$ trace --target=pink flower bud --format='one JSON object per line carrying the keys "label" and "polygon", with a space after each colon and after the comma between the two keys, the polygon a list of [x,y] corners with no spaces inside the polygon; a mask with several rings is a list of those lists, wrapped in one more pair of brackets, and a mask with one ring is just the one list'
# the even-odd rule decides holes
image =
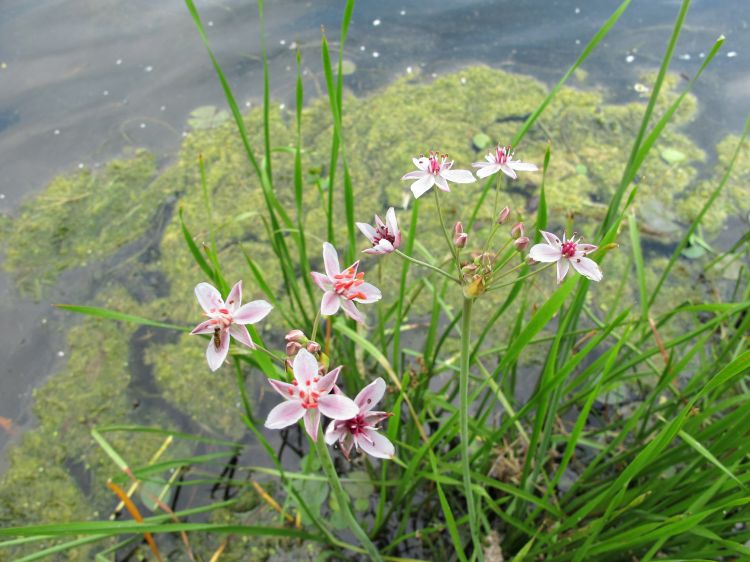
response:
{"label": "pink flower bud", "polygon": [[291,357],[295,356],[302,347],[300,343],[293,341],[287,343],[286,348],[286,352],[287,356]]}
{"label": "pink flower bud", "polygon": [[313,354],[317,354],[321,350],[321,346],[318,343],[310,341],[307,345],[306,347],[307,351]]}
{"label": "pink flower bud", "polygon": [[508,218],[510,213],[510,209],[506,205],[501,211],[497,219],[497,223],[501,225],[505,223]]}
{"label": "pink flower bud", "polygon": [[514,244],[517,250],[522,251],[528,246],[530,241],[529,238],[525,236],[521,236],[515,240]]}
{"label": "pink flower bud", "polygon": [[463,230],[462,223],[459,221],[455,223],[453,231],[454,232],[454,236],[457,236],[463,233]]}
{"label": "pink flower bud", "polygon": [[293,342],[302,343],[306,341],[307,339],[303,332],[298,329],[294,329],[286,334],[285,339],[288,342]]}
{"label": "pink flower bud", "polygon": [[468,234],[464,233],[459,233],[461,234],[457,234],[454,238],[454,243],[457,248],[463,248],[466,246],[468,239]]}
{"label": "pink flower bud", "polygon": [[524,226],[522,222],[520,222],[513,226],[511,230],[511,237],[516,238],[516,239],[524,236],[525,235],[525,231]]}

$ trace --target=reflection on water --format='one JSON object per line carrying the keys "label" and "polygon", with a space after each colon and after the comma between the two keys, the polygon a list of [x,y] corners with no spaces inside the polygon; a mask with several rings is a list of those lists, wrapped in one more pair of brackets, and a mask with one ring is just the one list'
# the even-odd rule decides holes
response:
{"label": "reflection on water", "polygon": [[[130,146],[146,147],[159,155],[162,164],[173,155],[183,137],[189,113],[198,106],[223,104],[222,94],[189,15],[182,4],[137,0],[129,3],[74,0],[6,0],[0,10],[0,213],[14,214],[23,198],[39,192],[54,175],[78,168],[98,168]],[[346,58],[357,65],[345,83],[357,93],[367,93],[390,82],[396,76],[418,71],[430,78],[475,62],[533,75],[551,84],[575,60],[583,45],[619,3],[599,0],[549,2],[545,0],[520,2],[463,1],[429,5],[390,0],[358,3],[346,47]],[[49,302],[85,302],[95,293],[101,279],[98,270],[85,268],[61,278],[40,304],[19,298],[11,279],[0,274],[0,415],[18,425],[29,424],[30,390],[66,361],[63,329],[71,319],[50,308]],[[712,146],[729,131],[736,131],[750,109],[750,37],[746,31],[750,8],[746,2],[696,1],[676,53],[673,70],[692,75],[718,35],[727,35],[725,51],[709,70],[695,92],[702,103],[700,114],[689,130],[703,146]],[[668,0],[635,4],[585,66],[588,87],[603,86],[617,102],[638,99],[639,93],[632,88],[640,72],[658,64],[679,3]],[[295,47],[302,50],[308,98],[324,92],[318,53],[321,24],[335,43],[342,3],[284,1],[266,7],[272,98],[283,104],[291,103]],[[247,108],[258,102],[261,84],[256,9],[244,1],[199,2],[207,32],[239,99]],[[11,433],[0,430],[0,447]]]}

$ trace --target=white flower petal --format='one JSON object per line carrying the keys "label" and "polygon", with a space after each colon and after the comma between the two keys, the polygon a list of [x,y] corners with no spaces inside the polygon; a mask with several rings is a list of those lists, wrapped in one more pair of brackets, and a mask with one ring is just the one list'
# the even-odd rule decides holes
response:
{"label": "white flower petal", "polygon": [[333,287],[333,283],[328,276],[318,272],[311,272],[311,276],[318,287],[325,291],[331,290]]}
{"label": "white flower petal", "polygon": [[242,299],[242,282],[240,279],[231,289],[226,301],[226,306],[229,311],[233,313],[240,307]]}
{"label": "white flower petal", "polygon": [[286,427],[295,423],[304,416],[307,411],[302,405],[302,402],[298,400],[287,400],[276,406],[270,411],[264,426],[270,429],[280,429]]}
{"label": "white flower petal", "polygon": [[340,305],[340,299],[338,295],[332,291],[326,291],[321,302],[321,314],[325,316],[331,316],[335,314],[338,310]]}
{"label": "white flower petal", "polygon": [[318,408],[309,408],[304,417],[304,422],[305,428],[308,434],[314,442],[317,442],[319,426],[320,422],[320,413]]}
{"label": "white flower petal", "polygon": [[496,164],[486,164],[479,168],[476,173],[478,178],[483,179],[492,175],[496,173],[500,170],[500,165]]}
{"label": "white flower petal", "polygon": [[468,170],[442,170],[440,175],[449,181],[462,184],[468,183],[472,183],[476,181],[476,179],[472,173]]}
{"label": "white flower petal", "polygon": [[360,413],[368,412],[381,400],[386,390],[386,385],[384,380],[379,377],[360,391],[355,398],[354,401],[359,408]]}
{"label": "white flower petal", "polygon": [[323,415],[336,420],[348,420],[353,418],[358,415],[359,409],[351,399],[341,394],[327,394],[321,395],[318,399],[318,407]]}
{"label": "white flower petal", "polygon": [[513,169],[509,166],[506,164],[500,164],[499,167],[501,171],[513,179],[517,179],[517,175]]}
{"label": "white flower petal", "polygon": [[273,306],[264,300],[255,300],[257,301],[252,301],[240,307],[233,315],[233,321],[238,324],[255,324],[267,316],[273,308]]}
{"label": "white flower petal", "polygon": [[365,317],[362,312],[357,309],[353,302],[345,299],[340,300],[341,306],[343,308],[346,315],[356,321],[356,322],[364,324],[365,322]]}
{"label": "white flower petal", "polygon": [[562,259],[562,255],[561,250],[547,244],[536,244],[530,250],[528,256],[535,261],[545,263],[551,263]]}
{"label": "white flower petal", "polygon": [[213,371],[217,370],[224,362],[227,356],[229,347],[229,336],[228,332],[223,330],[219,332],[220,344],[218,348],[215,346],[215,337],[211,337],[206,351],[206,356],[210,369]]}
{"label": "white flower petal", "polygon": [[517,171],[538,171],[538,167],[534,164],[511,160],[508,162],[508,166]]}
{"label": "white flower petal", "polygon": [[197,284],[194,291],[200,305],[206,313],[210,313],[213,310],[224,308],[224,302],[218,290],[208,283],[202,282],[202,283]]}
{"label": "white flower petal", "polygon": [[376,287],[369,283],[365,282],[356,287],[354,290],[362,294],[366,297],[364,298],[357,297],[352,300],[361,303],[370,303],[375,302],[381,299],[382,297],[381,291]]}
{"label": "white flower petal", "polygon": [[371,429],[366,429],[365,432],[366,439],[357,439],[357,443],[360,449],[371,456],[378,458],[387,459],[393,458],[395,454],[395,450],[393,445],[387,438],[376,431]]}
{"label": "white flower petal", "polygon": [[415,197],[418,198],[426,192],[433,186],[435,182],[435,177],[431,174],[425,174],[418,180],[413,183],[410,188]]}
{"label": "white flower petal", "polygon": [[575,257],[569,260],[574,269],[583,276],[593,281],[599,282],[603,278],[603,274],[597,263],[590,259],[585,257]]}
{"label": "white flower petal", "polygon": [[298,384],[302,387],[306,387],[308,382],[311,382],[313,378],[317,376],[318,370],[318,363],[314,356],[304,348],[301,348],[294,359],[292,369]]}
{"label": "white flower petal", "polygon": [[545,240],[549,245],[560,249],[562,244],[559,238],[554,234],[546,231],[540,230],[539,232]]}
{"label": "white flower petal", "polygon": [[567,274],[569,269],[569,261],[566,259],[560,259],[557,263],[557,281],[559,285]]}
{"label": "white flower petal", "polygon": [[365,237],[372,243],[374,243],[374,239],[376,234],[375,228],[369,224],[365,223],[357,222],[356,225]]}
{"label": "white flower petal", "polygon": [[340,273],[340,266],[337,252],[333,245],[326,241],[323,245],[323,257],[325,269],[328,277],[332,279],[336,275]]}
{"label": "white flower petal", "polygon": [[229,328],[229,332],[233,338],[234,338],[239,342],[254,350],[255,346],[246,327],[240,324],[232,324]]}

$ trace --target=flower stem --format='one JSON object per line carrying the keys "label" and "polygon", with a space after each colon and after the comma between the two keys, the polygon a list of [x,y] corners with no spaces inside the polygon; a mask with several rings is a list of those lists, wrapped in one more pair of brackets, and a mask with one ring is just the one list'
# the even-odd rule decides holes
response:
{"label": "flower stem", "polygon": [[416,264],[430,269],[440,274],[454,282],[458,282],[457,279],[438,267],[435,266],[407,255],[399,250],[393,251],[402,258],[412,262]]}
{"label": "flower stem", "polygon": [[470,529],[475,552],[481,559],[482,547],[477,529],[479,521],[477,516],[475,500],[472,488],[470,454],[469,456],[469,430],[468,426],[469,412],[469,394],[468,390],[470,359],[471,353],[470,338],[471,316],[473,299],[464,298],[462,320],[459,389],[459,414],[460,446],[462,462],[462,470],[464,489],[468,510]]}
{"label": "flower stem", "polygon": [[321,314],[320,309],[319,308],[314,321],[310,340],[314,342],[317,334],[317,331],[320,320]]}
{"label": "flower stem", "polygon": [[435,188],[433,191],[440,222],[448,247],[455,261],[456,266],[460,276],[460,264],[458,250],[453,243],[446,227],[438,193],[438,192]]}
{"label": "flower stem", "polygon": [[486,290],[491,291],[499,289],[507,286],[512,285],[521,280],[531,277],[548,268],[555,264],[554,263],[550,263],[538,268],[534,268],[531,272],[515,278],[511,281],[497,285],[493,285]]}
{"label": "flower stem", "polygon": [[378,562],[382,562],[382,559],[377,548],[372,542],[367,534],[359,524],[351,510],[349,498],[341,483],[336,471],[321,428],[318,433],[316,444],[317,453],[323,469],[326,475],[340,509],[344,516],[352,532],[367,552],[371,560]]}

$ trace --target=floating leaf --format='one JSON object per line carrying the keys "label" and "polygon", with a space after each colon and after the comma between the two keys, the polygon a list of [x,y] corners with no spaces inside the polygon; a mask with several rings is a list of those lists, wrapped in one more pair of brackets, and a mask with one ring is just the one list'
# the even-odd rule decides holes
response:
{"label": "floating leaf", "polygon": [[696,244],[694,245],[690,245],[685,248],[682,252],[683,256],[689,259],[697,259],[701,257],[706,254],[706,250],[701,246]]}
{"label": "floating leaf", "polygon": [[143,504],[149,511],[154,512],[158,511],[158,500],[164,489],[168,484],[166,480],[158,476],[154,476],[143,482],[139,489],[139,493],[140,499]]}
{"label": "floating leaf", "polygon": [[194,129],[206,129],[213,128],[229,118],[229,115],[227,111],[218,109],[216,106],[210,105],[206,105],[197,108],[190,113],[190,117],[188,119],[188,124]]}
{"label": "floating leaf", "polygon": [[685,160],[687,158],[686,154],[676,149],[672,148],[666,148],[661,151],[660,155],[663,160],[667,163],[673,165]]}
{"label": "floating leaf", "polygon": [[343,59],[342,62],[341,71],[343,75],[350,75],[355,72],[357,68],[356,63],[348,59]]}
{"label": "floating leaf", "polygon": [[472,143],[477,150],[482,150],[488,147],[491,143],[491,138],[487,134],[483,133],[477,133],[472,139]]}
{"label": "floating leaf", "polygon": [[367,472],[363,471],[354,471],[348,474],[347,480],[343,485],[348,494],[355,502],[360,499],[369,500],[369,499],[375,491]]}

